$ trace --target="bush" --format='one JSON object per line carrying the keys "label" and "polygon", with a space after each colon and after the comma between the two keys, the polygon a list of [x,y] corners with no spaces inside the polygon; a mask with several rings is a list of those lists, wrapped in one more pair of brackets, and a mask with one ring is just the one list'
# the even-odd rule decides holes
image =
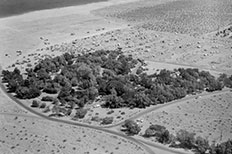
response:
{"label": "bush", "polygon": [[149,128],[152,130],[158,131],[162,131],[166,129],[165,127],[157,124],[153,125],[152,124]]}
{"label": "bush", "polygon": [[112,117],[106,117],[102,119],[102,123],[100,124],[105,125],[112,124],[114,118]]}
{"label": "bush", "polygon": [[76,112],[75,116],[73,117],[76,118],[80,119],[84,118],[87,113],[87,109],[79,108],[81,109],[77,109]]}
{"label": "bush", "polygon": [[150,137],[155,136],[156,131],[152,129],[148,128],[145,130],[144,138],[145,137]]}
{"label": "bush", "polygon": [[232,140],[229,140],[220,144],[215,145],[217,146],[213,145],[211,146],[210,150],[210,154],[231,154],[232,152]]}
{"label": "bush", "polygon": [[120,96],[112,95],[108,95],[104,97],[105,101],[105,103],[101,106],[105,107],[114,108],[119,108],[125,106],[125,105],[122,98]]}
{"label": "bush", "polygon": [[194,147],[195,143],[195,137],[194,139],[195,133],[191,133],[185,130],[182,130],[182,129],[178,131],[176,135],[177,141],[178,141],[180,142],[179,147],[187,149],[192,149]]}
{"label": "bush", "polygon": [[94,121],[99,122],[103,119],[99,118],[101,117],[95,116],[91,118],[91,121]]}
{"label": "bush", "polygon": [[41,103],[40,108],[42,108],[42,109],[46,107],[46,103]]}
{"label": "bush", "polygon": [[109,110],[111,111],[107,112],[107,114],[111,114],[114,113],[114,110]]}
{"label": "bush", "polygon": [[126,132],[128,133],[126,134],[133,135],[138,134],[141,130],[141,129],[137,123],[131,120],[125,120],[125,122],[123,126],[124,127]]}
{"label": "bush", "polygon": [[195,144],[195,148],[194,148],[196,152],[196,153],[201,154],[205,154],[206,151],[209,150],[209,144],[207,140],[199,136],[196,138]]}
{"label": "bush", "polygon": [[28,99],[35,98],[39,96],[40,96],[41,92],[39,89],[34,86],[28,87],[30,88],[23,86],[19,86],[16,91],[16,93],[15,91],[17,97],[21,99]]}
{"label": "bush", "polygon": [[171,139],[170,138],[170,134],[168,130],[165,130],[167,129],[163,126],[159,125],[152,125],[147,129],[146,130],[144,136],[147,137],[154,137],[152,136],[156,137],[157,141],[161,143],[169,143]]}
{"label": "bush", "polygon": [[55,94],[59,91],[57,89],[49,87],[45,87],[43,90],[43,92],[50,94]]}
{"label": "bush", "polygon": [[39,107],[40,107],[41,103],[39,101],[35,100],[33,100],[31,106],[32,107],[36,107],[34,108]]}
{"label": "bush", "polygon": [[54,98],[50,96],[44,96],[44,98],[43,96],[41,100],[44,101],[53,102],[54,100]]}

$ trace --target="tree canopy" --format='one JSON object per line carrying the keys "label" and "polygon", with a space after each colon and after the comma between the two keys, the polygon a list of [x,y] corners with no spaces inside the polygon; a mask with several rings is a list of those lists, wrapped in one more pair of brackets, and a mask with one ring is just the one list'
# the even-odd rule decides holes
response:
{"label": "tree canopy", "polygon": [[[6,84],[9,92],[14,92],[18,98],[27,99],[38,97],[43,92],[49,94],[57,94],[58,100],[62,106],[73,104],[82,107],[88,102],[94,101],[97,96],[102,95],[105,101],[105,103],[101,106],[109,108],[119,108],[123,107],[136,108],[144,108],[153,105],[167,102],[185,97],[187,94],[191,94],[205,90],[210,91],[221,90],[223,86],[232,87],[232,76],[228,77],[224,73],[217,79],[208,72],[190,68],[185,69],[183,68],[172,70],[174,71],[163,69],[160,72],[149,75],[143,69],[144,62],[138,59],[133,59],[132,55],[124,55],[121,50],[105,50],[107,51],[101,50],[91,53],[81,54],[75,55],[68,52],[54,58],[46,58],[38,63],[33,69],[26,69],[26,77],[23,77],[19,69],[15,68],[13,71],[3,70],[2,73],[2,82]],[[143,63],[138,68],[140,73],[132,73],[132,69],[136,68],[139,63]]]}

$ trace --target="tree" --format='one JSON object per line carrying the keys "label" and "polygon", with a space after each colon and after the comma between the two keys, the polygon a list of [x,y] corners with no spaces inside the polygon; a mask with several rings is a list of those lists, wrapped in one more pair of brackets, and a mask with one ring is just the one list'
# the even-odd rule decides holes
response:
{"label": "tree", "polygon": [[51,102],[55,99],[53,97],[49,96],[44,96],[44,98],[43,96],[41,100],[43,101],[47,101]]}
{"label": "tree", "polygon": [[16,89],[16,93],[15,91],[17,97],[21,99],[28,99],[35,98],[39,96],[40,96],[41,92],[38,88],[32,85],[30,86],[32,87],[27,88],[29,87],[20,86]]}
{"label": "tree", "polygon": [[125,122],[123,126],[124,127],[126,132],[127,132],[128,135],[134,135],[138,134],[141,130],[141,129],[137,123],[131,120],[125,120]]}
{"label": "tree", "polygon": [[105,99],[105,103],[102,105],[103,107],[112,108],[119,108],[125,106],[123,99],[121,97],[114,95],[108,95],[103,99]]}
{"label": "tree", "polygon": [[88,97],[90,100],[94,100],[98,95],[98,89],[94,87],[91,87],[87,89],[87,93]]}
{"label": "tree", "polygon": [[75,116],[73,117],[76,118],[80,119],[84,118],[87,113],[88,110],[87,109],[79,108],[81,109],[77,109],[76,112]]}
{"label": "tree", "polygon": [[45,87],[43,90],[43,92],[50,94],[55,94],[59,91],[53,87]]}
{"label": "tree", "polygon": [[195,133],[191,133],[185,130],[182,130],[182,129],[178,131],[176,135],[177,140],[180,142],[180,145],[178,145],[182,148],[191,149],[194,147],[195,141],[195,137],[194,139]]}
{"label": "tree", "polygon": [[20,84],[16,83],[18,82],[12,79],[10,80],[9,81],[7,87],[8,87],[8,91],[11,92],[15,92],[19,85]]}
{"label": "tree", "polygon": [[155,135],[157,140],[157,141],[164,144],[165,143],[169,143],[170,139],[170,135],[169,131],[165,129],[165,130],[158,132],[157,131]]}
{"label": "tree", "polygon": [[64,57],[67,62],[72,60],[74,57],[74,55],[67,52],[64,54],[63,55]]}
{"label": "tree", "polygon": [[143,93],[139,92],[138,92],[136,93],[135,93],[133,97],[132,102],[131,102],[129,103],[129,107],[131,104],[132,103],[134,104],[130,107],[132,107],[145,108],[145,107],[150,106],[152,102],[151,101],[148,97],[148,96]]}
{"label": "tree", "polygon": [[50,76],[48,72],[44,69],[40,69],[37,73],[37,78],[40,79],[44,80],[49,79],[50,79]]}
{"label": "tree", "polygon": [[145,131],[144,136],[146,137],[150,137],[155,136],[156,131],[150,128],[147,128]]}
{"label": "tree", "polygon": [[64,87],[62,88],[61,89],[59,93],[57,98],[59,99],[64,98],[70,95],[70,90]]}
{"label": "tree", "polygon": [[31,106],[32,107],[36,107],[34,108],[39,107],[40,107],[41,103],[39,101],[35,100],[33,100]]}
{"label": "tree", "polygon": [[166,127],[156,124],[152,124],[149,128],[156,131],[162,131],[166,129]]}
{"label": "tree", "polygon": [[210,154],[231,154],[232,152],[232,140],[229,140],[225,142],[220,143],[222,144],[218,144],[215,146],[216,145],[212,145],[210,148]]}
{"label": "tree", "polygon": [[112,124],[114,118],[112,117],[105,117],[104,119],[103,117],[101,124],[104,125]]}
{"label": "tree", "polygon": [[46,103],[42,102],[44,103],[41,103],[40,108],[44,109],[46,107]]}
{"label": "tree", "polygon": [[106,90],[109,95],[111,93],[111,89],[113,89],[114,88],[117,93],[117,96],[120,96],[124,94],[125,92],[124,84],[120,81],[116,80],[111,80],[107,83]]}
{"label": "tree", "polygon": [[195,148],[194,148],[197,154],[205,154],[205,153],[209,148],[209,144],[207,140],[199,136],[198,136],[195,141]]}
{"label": "tree", "polygon": [[172,140],[170,138],[170,134],[168,130],[165,130],[167,129],[163,126],[159,125],[155,124],[157,125],[152,125],[147,129],[146,130],[144,136],[147,137],[156,137],[157,141],[164,144],[164,143],[168,143]]}

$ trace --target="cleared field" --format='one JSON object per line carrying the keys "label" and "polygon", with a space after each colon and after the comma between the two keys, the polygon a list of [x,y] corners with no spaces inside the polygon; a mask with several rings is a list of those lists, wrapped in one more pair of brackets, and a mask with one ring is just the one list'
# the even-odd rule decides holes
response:
{"label": "cleared field", "polygon": [[226,92],[226,93],[203,97],[197,97],[194,99],[171,105],[153,112],[148,113],[140,118],[144,120],[143,127],[144,131],[151,124],[159,124],[165,126],[171,133],[175,134],[178,130],[183,129],[192,132],[196,133],[196,136],[201,136],[207,138],[211,143],[214,141],[217,143],[221,142],[226,141],[232,137],[232,112],[231,114],[232,106],[231,102],[232,98],[232,92]]}

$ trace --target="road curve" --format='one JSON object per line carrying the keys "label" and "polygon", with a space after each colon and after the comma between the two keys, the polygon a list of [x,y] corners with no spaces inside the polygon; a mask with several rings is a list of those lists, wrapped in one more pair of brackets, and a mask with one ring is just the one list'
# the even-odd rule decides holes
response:
{"label": "road curve", "polygon": [[[197,94],[199,95],[194,95],[182,98],[183,99],[179,99],[169,102],[166,103],[158,106],[156,105],[139,113],[134,116],[130,118],[127,119],[129,120],[133,120],[140,117],[141,116],[150,112],[166,107],[174,104],[181,103],[185,101],[192,100],[190,99],[195,99],[197,97],[201,96],[201,97],[213,95],[218,94],[224,93],[230,91],[230,89],[224,89],[220,91],[218,91],[205,93]],[[123,121],[120,122],[112,125],[101,127],[104,128],[110,128],[118,126],[123,124],[125,122]]]}
{"label": "road curve", "polygon": [[[1,90],[11,99],[19,105],[28,111],[34,114],[47,120],[49,120],[55,122],[71,125],[84,127],[97,130],[107,132],[105,133],[116,135],[131,141],[139,145],[150,154],[156,154],[155,152],[148,147],[144,145],[144,144],[129,136],[124,135],[114,131],[99,127],[100,126],[93,126],[85,124],[79,123],[57,119],[49,117],[38,112],[37,112],[29,107],[25,105],[20,101],[17,99],[12,95],[8,93],[7,94],[7,90],[1,81],[0,86]],[[0,67],[0,76],[2,71],[1,66]]]}
{"label": "road curve", "polygon": [[[19,105],[28,111],[38,116],[48,120],[60,123],[71,125],[84,127],[101,131],[103,131],[110,134],[116,135],[131,141],[139,145],[145,149],[149,154],[155,154],[155,152],[145,145],[148,145],[158,149],[174,153],[175,154],[186,154],[186,153],[170,149],[171,148],[164,147],[154,143],[155,144],[141,140],[137,140],[134,138],[126,135],[119,132],[116,132],[112,130],[106,129],[109,128],[110,128],[118,126],[124,123],[124,121],[118,123],[113,125],[101,127],[99,126],[94,126],[86,124],[69,121],[67,121],[60,119],[52,118],[42,114],[25,105],[20,101],[12,95],[9,93],[7,93],[7,91],[5,87],[1,81],[0,86],[1,90],[11,99],[17,103]],[[154,111],[167,106],[189,100],[193,99],[198,96],[208,96],[222,93],[230,91],[230,89],[223,89],[222,91],[218,91],[209,93],[204,93],[197,95],[186,97],[180,100],[176,100],[162,105],[160,106],[155,106],[146,110],[145,110],[130,118],[128,118],[132,120],[137,118],[152,111]],[[0,76],[2,71],[1,66],[0,65]]]}

